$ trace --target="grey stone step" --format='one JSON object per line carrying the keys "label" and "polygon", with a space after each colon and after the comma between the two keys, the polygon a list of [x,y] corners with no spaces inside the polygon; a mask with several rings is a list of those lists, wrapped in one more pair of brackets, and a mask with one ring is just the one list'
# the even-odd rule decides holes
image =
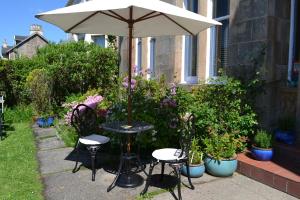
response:
{"label": "grey stone step", "polygon": [[59,139],[56,137],[49,137],[51,138],[46,138],[38,139],[37,141],[37,145],[39,150],[47,150],[61,148],[65,147],[65,146],[64,142]]}

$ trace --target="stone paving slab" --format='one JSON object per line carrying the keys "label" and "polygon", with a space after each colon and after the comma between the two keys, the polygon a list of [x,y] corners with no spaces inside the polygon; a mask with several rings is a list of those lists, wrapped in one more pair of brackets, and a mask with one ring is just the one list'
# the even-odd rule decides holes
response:
{"label": "stone paving slab", "polygon": [[60,140],[56,137],[51,137],[49,138],[38,139],[37,141],[37,145],[39,150],[48,150],[52,149],[61,148],[65,147],[65,146],[64,142]]}
{"label": "stone paving slab", "polygon": [[[144,188],[144,184],[136,188],[125,188],[115,187],[109,192],[106,191],[107,187],[111,184],[115,176],[115,175],[107,172],[102,169],[99,169],[96,174],[95,182],[91,182],[91,170],[87,169],[80,169],[78,172],[74,173],[67,171],[48,175],[44,176],[44,183],[46,186],[45,195],[46,199],[51,200],[58,200],[62,199],[69,200],[78,200],[89,199],[94,200],[98,199],[105,200],[127,200],[136,199]],[[213,177],[205,174],[202,178],[193,180],[193,182],[198,184],[206,182],[210,182],[214,181],[220,178]],[[158,191],[160,188],[150,186],[148,192]],[[161,167],[157,166],[152,174],[160,174],[160,168]],[[166,174],[170,173],[170,168],[166,167]],[[141,172],[140,175],[144,178],[146,178],[144,173]],[[187,184],[187,179],[183,176],[183,181]]]}
{"label": "stone paving slab", "polygon": [[[296,200],[296,198],[289,195],[281,192],[275,189],[236,173],[232,178],[221,178],[215,181],[202,184],[196,184],[195,190],[190,190],[186,188],[183,189],[182,192],[183,199],[192,200],[199,200],[197,199],[206,200],[252,200]],[[174,197],[168,192],[158,195],[153,198],[155,200],[174,200]],[[175,193],[177,196],[177,191]]]}
{"label": "stone paving slab", "polygon": [[37,155],[40,162],[40,171],[42,175],[52,173],[60,172],[73,169],[74,166],[74,162],[69,160],[65,160],[65,159],[70,153],[73,149],[74,148],[62,148],[60,149],[56,149],[44,151],[39,151]]}
{"label": "stone paving slab", "polygon": [[50,127],[51,128],[40,128],[37,126],[33,126],[33,130],[34,134],[35,135],[37,139],[51,137],[56,137],[56,131],[55,129]]}

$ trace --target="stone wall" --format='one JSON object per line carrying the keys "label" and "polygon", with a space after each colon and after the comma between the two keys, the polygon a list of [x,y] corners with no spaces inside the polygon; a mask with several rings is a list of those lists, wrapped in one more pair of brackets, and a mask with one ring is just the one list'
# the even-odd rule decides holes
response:
{"label": "stone wall", "polygon": [[[277,66],[287,66],[288,60],[289,34],[290,1],[274,0],[235,0],[230,2],[230,18],[229,41],[229,51],[228,60],[229,66],[225,71],[236,77],[244,79],[251,79],[257,70],[260,72],[262,79],[266,82],[265,89],[265,93],[260,95],[256,100],[257,104],[257,108],[260,118],[261,125],[266,128],[275,128],[278,118],[278,111],[282,109],[282,103],[278,97],[281,96],[280,84],[283,80],[280,79],[285,76],[277,73],[285,73],[286,69],[279,71]],[[284,97],[288,94],[284,93]]]}
{"label": "stone wall", "polygon": [[9,58],[11,59],[15,59],[17,55],[18,56],[25,56],[30,58],[36,54],[37,53],[37,49],[42,47],[48,44],[46,42],[38,36],[36,35],[28,41],[23,44],[19,47],[14,49],[14,51],[9,54]]}

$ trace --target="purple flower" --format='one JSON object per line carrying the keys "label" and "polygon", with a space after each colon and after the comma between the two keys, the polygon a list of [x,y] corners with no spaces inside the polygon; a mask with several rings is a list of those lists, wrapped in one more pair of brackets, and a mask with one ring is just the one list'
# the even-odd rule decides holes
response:
{"label": "purple flower", "polygon": [[176,87],[175,83],[171,83],[170,92],[171,95],[176,95]]}
{"label": "purple flower", "polygon": [[[122,83],[123,87],[128,88],[128,81],[129,83],[128,77],[126,77],[124,78]],[[131,79],[131,89],[134,89],[136,85],[136,80],[135,79]]]}

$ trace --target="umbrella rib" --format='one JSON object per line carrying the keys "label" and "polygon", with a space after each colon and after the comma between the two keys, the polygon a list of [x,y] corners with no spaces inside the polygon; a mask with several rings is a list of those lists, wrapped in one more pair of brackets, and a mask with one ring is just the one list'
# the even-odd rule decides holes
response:
{"label": "umbrella rib", "polygon": [[161,14],[168,19],[174,23],[178,26],[180,27],[186,31],[191,35],[194,36],[194,34],[186,28],[185,27],[181,25],[177,22],[165,14],[163,13],[159,13]]}
{"label": "umbrella rib", "polygon": [[134,20],[135,22],[143,20],[143,18],[144,18],[157,12],[155,11],[153,11],[140,17]]}
{"label": "umbrella rib", "polygon": [[159,14],[148,16],[144,16],[141,18],[139,18],[133,21],[136,22],[142,21],[152,18],[157,17],[162,15],[160,12]]}
{"label": "umbrella rib", "polygon": [[122,18],[119,17],[108,13],[102,12],[104,11],[99,11],[99,13],[106,15],[113,18],[117,19],[121,21],[128,22],[125,18],[122,17]]}
{"label": "umbrella rib", "polygon": [[111,10],[108,10],[108,11],[118,17],[119,17],[119,19],[123,21],[128,22],[128,20],[122,16]]}
{"label": "umbrella rib", "polygon": [[65,31],[68,32],[69,32],[76,27],[81,24],[95,15],[99,13],[99,11],[97,11],[95,12],[82,20],[70,28]]}

